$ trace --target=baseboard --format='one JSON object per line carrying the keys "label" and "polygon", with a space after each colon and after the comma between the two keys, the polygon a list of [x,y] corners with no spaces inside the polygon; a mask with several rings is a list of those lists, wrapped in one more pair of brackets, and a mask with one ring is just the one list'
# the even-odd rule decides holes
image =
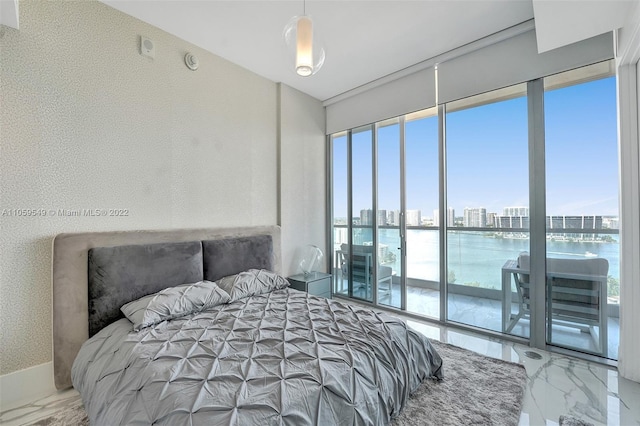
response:
{"label": "baseboard", "polygon": [[0,376],[0,412],[2,412],[33,402],[41,398],[52,394],[56,392],[53,380],[53,362],[49,362],[22,370]]}

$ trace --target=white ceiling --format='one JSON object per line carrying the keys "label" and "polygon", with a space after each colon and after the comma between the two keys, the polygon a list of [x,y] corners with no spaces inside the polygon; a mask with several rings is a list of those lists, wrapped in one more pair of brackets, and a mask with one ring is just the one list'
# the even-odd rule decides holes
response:
{"label": "white ceiling", "polygon": [[271,80],[284,83],[323,101],[359,86],[478,39],[533,18],[532,0],[415,0],[411,1],[391,0],[307,0],[306,11],[313,18],[316,31],[322,39],[326,52],[326,62],[318,73],[310,77],[300,77],[295,74],[291,60],[285,49],[282,31],[291,17],[302,14],[303,2],[284,0],[194,0],[101,0],[106,4],[179,37]]}

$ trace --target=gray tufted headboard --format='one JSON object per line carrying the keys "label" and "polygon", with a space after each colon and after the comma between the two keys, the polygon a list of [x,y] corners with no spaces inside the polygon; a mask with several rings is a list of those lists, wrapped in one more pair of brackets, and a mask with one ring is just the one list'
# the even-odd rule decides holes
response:
{"label": "gray tufted headboard", "polygon": [[159,231],[143,231],[67,234],[60,234],[53,240],[53,316],[54,372],[56,388],[61,389],[71,386],[70,373],[72,364],[83,342],[102,328],[120,317],[119,309],[122,304],[170,286],[207,279],[212,280],[253,268],[263,268],[281,272],[280,228],[276,226],[262,227],[203,229]]}

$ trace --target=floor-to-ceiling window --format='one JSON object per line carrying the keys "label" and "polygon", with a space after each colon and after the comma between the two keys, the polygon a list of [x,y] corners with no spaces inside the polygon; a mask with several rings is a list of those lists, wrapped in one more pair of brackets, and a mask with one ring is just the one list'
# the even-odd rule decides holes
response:
{"label": "floor-to-ceiling window", "polygon": [[[406,185],[406,215],[407,311],[434,318],[440,318],[440,278],[439,253],[440,249],[439,234],[439,203],[438,126],[437,107],[410,114],[405,117]],[[453,219],[454,213],[451,209],[445,217]]]}
{"label": "floor-to-ceiling window", "polygon": [[[548,343],[617,359],[619,332],[619,313],[618,160],[616,98],[616,84],[612,62],[605,62],[547,77],[544,81],[545,90],[544,97],[547,231],[546,239],[548,294],[547,320],[549,324],[547,335]],[[587,276],[582,280],[569,280],[571,294],[561,294],[562,281],[571,279],[571,274]],[[559,270],[564,273],[556,277]]]}
{"label": "floor-to-ceiling window", "polygon": [[[524,338],[532,336],[532,327],[541,330],[529,280],[530,245],[534,238],[530,230],[530,206],[546,206],[546,231],[534,234],[539,247],[546,246],[546,256],[531,254],[545,266],[545,331],[548,344],[617,359],[619,255],[618,232],[615,79],[610,61],[544,78],[543,84],[521,84],[446,103],[439,108],[444,112],[439,118],[435,107],[331,136],[335,294],[355,298],[429,317]],[[544,177],[529,170],[534,145],[530,127],[532,112],[527,89],[544,100],[542,148],[546,148]],[[584,265],[603,264],[606,259],[606,270],[584,271]],[[545,187],[543,192],[530,191],[530,181]],[[563,262],[567,259],[594,260],[598,262]],[[446,257],[446,274],[440,270]]]}
{"label": "floor-to-ceiling window", "polygon": [[511,313],[511,282],[504,279],[502,268],[509,262],[516,260],[521,252],[529,250],[529,193],[528,140],[526,83],[452,102],[446,105],[447,196],[448,209],[455,211],[453,223],[447,223],[448,263],[448,320],[501,332],[507,331],[523,336],[528,336],[529,329],[520,325],[510,326],[509,318],[503,318],[503,306],[507,312]]}
{"label": "floor-to-ceiling window", "polygon": [[[331,213],[332,223],[332,246],[331,250],[334,294],[348,295],[348,279],[346,266],[344,260],[348,256],[349,236],[351,217],[349,209],[350,205],[349,178],[349,160],[348,137],[347,131],[330,136],[330,145],[332,149],[331,166],[331,191],[332,197],[331,201],[332,209]],[[348,250],[342,251],[342,247]]]}
{"label": "floor-to-ceiling window", "polygon": [[351,131],[350,149],[351,153],[351,180],[352,228],[350,254],[350,260],[346,262],[349,278],[349,293],[351,297],[373,302],[373,287],[370,285],[374,260],[373,255],[373,239],[376,214],[373,204],[374,187],[373,182],[373,129],[371,125]]}
{"label": "floor-to-ceiling window", "polygon": [[401,215],[402,210],[401,181],[402,152],[401,141],[401,120],[397,118],[380,123],[376,126],[377,134],[377,210],[377,242],[378,246],[377,257],[377,299],[379,304],[400,308],[403,296],[402,228],[404,219]]}

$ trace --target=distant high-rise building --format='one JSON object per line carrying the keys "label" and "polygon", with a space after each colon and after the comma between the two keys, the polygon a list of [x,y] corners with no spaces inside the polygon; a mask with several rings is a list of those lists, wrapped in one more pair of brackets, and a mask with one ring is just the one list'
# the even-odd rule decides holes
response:
{"label": "distant high-rise building", "polygon": [[347,219],[346,217],[334,217],[334,225],[346,225],[348,224]]}
{"label": "distant high-rise building", "polygon": [[603,220],[602,216],[585,215],[587,216],[546,216],[547,229],[603,229]]}
{"label": "distant high-rise building", "polygon": [[602,216],[582,216],[582,229],[602,229],[603,227],[603,220]]}
{"label": "distant high-rise building", "polygon": [[529,229],[529,216],[496,216],[495,221],[496,222],[495,226],[496,228],[515,229]]}
{"label": "distant high-rise building", "polygon": [[504,207],[503,210],[503,216],[529,216],[529,207],[517,206],[515,207]]}
{"label": "distant high-rise building", "polygon": [[387,210],[378,210],[377,220],[377,224],[380,225],[387,225]]}
{"label": "distant high-rise building", "polygon": [[487,227],[495,227],[496,225],[496,221],[497,213],[496,213],[490,212],[492,213],[487,213]]}
{"label": "distant high-rise building", "polygon": [[339,249],[342,243],[343,244],[348,244],[348,228],[334,228],[334,237],[335,249]]}
{"label": "distant high-rise building", "polygon": [[499,216],[496,216],[495,223],[496,221],[495,228],[518,229],[528,229],[529,225],[529,208],[522,206],[503,207],[503,215]]}
{"label": "distant high-rise building", "polygon": [[419,210],[407,210],[406,213],[406,226],[420,226],[421,224],[421,211]]}
{"label": "distant high-rise building", "polygon": [[465,208],[464,211],[463,222],[463,226],[468,227],[486,227],[487,221],[487,216],[485,208]]}
{"label": "distant high-rise building", "polygon": [[559,229],[564,228],[564,217],[562,216],[547,216],[546,218],[547,228],[552,229]]}
{"label": "distant high-rise building", "polygon": [[[447,211],[447,226],[454,226],[455,224],[455,210],[452,208],[448,208]],[[433,212],[434,217],[433,220],[434,226],[440,226],[439,211],[439,209],[435,209]]]}
{"label": "distant high-rise building", "polygon": [[373,211],[370,209],[364,209],[360,211],[360,225],[366,226],[370,226],[373,225]]}
{"label": "distant high-rise building", "polygon": [[448,208],[447,213],[447,222],[448,226],[455,226],[455,210],[452,208]]}
{"label": "distant high-rise building", "polygon": [[[360,211],[360,225],[365,226],[373,226],[373,209],[364,209]],[[381,209],[377,213],[377,224],[382,226],[387,225],[388,221],[388,214],[387,210]]]}
{"label": "distant high-rise building", "polygon": [[387,212],[387,224],[390,225],[395,226],[399,226],[400,224],[400,214],[399,210],[392,210]]}
{"label": "distant high-rise building", "polygon": [[606,217],[608,218],[603,218],[603,228],[614,229],[619,229],[619,218],[617,217]]}

